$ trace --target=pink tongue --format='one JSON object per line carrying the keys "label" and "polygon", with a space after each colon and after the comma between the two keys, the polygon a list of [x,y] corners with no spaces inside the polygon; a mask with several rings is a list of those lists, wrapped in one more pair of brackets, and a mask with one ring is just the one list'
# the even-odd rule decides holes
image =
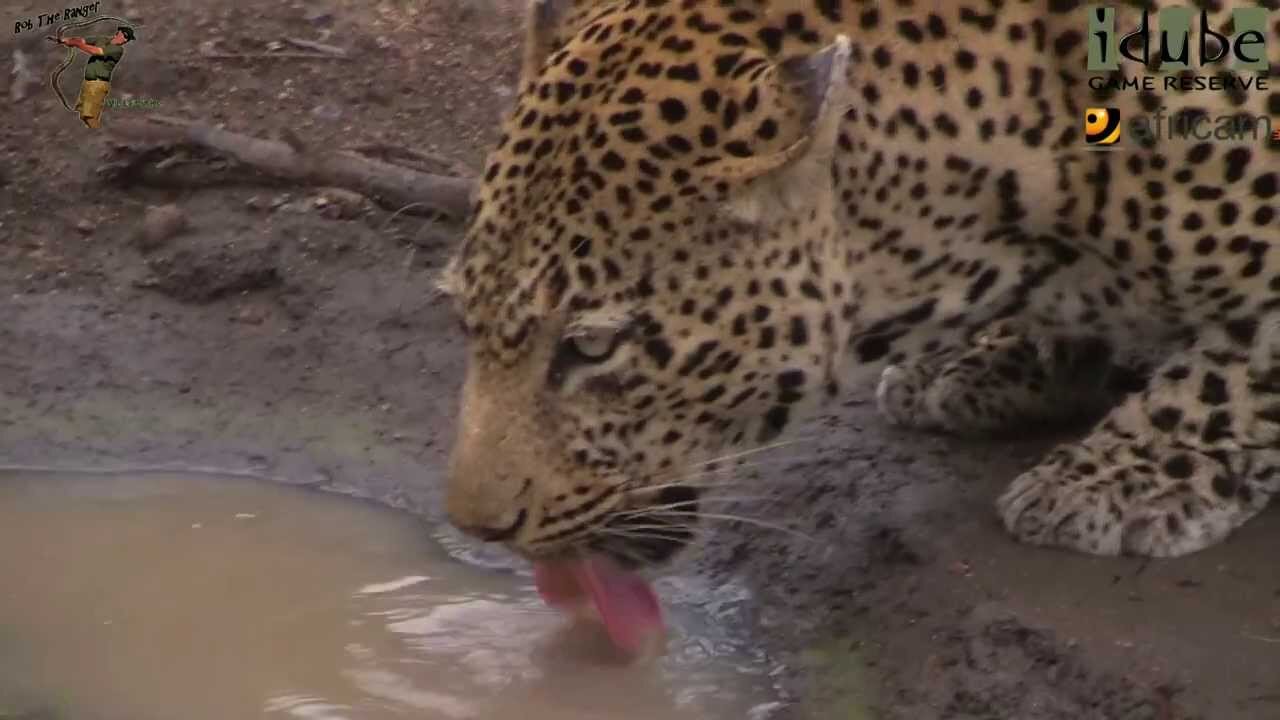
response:
{"label": "pink tongue", "polygon": [[602,557],[556,563],[537,563],[534,568],[535,582],[542,597],[550,606],[565,610],[573,610],[582,606],[590,598],[614,644],[627,653],[637,656],[645,650],[652,638],[662,636],[664,625],[660,605],[654,592],[642,578],[635,574],[624,571]]}

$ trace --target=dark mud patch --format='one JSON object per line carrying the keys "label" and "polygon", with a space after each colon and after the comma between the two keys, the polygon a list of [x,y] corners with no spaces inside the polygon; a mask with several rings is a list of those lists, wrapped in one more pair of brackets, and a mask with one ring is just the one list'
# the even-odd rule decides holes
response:
{"label": "dark mud patch", "polygon": [[768,496],[763,502],[743,503],[725,511],[780,524],[778,533],[744,523],[704,550],[702,568],[748,579],[759,594],[759,622],[769,636],[786,636],[780,661],[800,670],[795,688],[799,708],[817,717],[1023,719],[1217,720],[1274,718],[1276,639],[1280,625],[1280,570],[1267,556],[1280,538],[1280,515],[1266,512],[1224,544],[1182,559],[1098,558],[1013,543],[998,525],[992,502],[1006,482],[1071,433],[979,443],[887,429],[867,403],[854,400],[839,413],[812,423],[807,439],[782,450],[785,458],[760,461],[764,469],[732,491]]}
{"label": "dark mud patch", "polygon": [[930,659],[940,674],[951,677],[921,690],[918,700],[929,706],[940,708],[942,718],[1032,717],[1095,717],[1123,720],[1160,720],[1174,716],[1176,687],[1139,688],[1131,681],[1094,672],[1080,651],[1064,647],[1052,632],[1029,627],[1010,614],[984,622],[985,611],[977,610],[963,627],[954,630],[943,641],[941,651]]}
{"label": "dark mud patch", "polygon": [[[234,248],[224,245],[220,247],[201,246],[170,251],[161,256],[148,259],[147,264],[151,272],[150,276],[139,281],[138,287],[153,289],[165,295],[184,302],[207,303],[231,295],[260,290],[278,285],[282,279],[277,263],[278,249],[271,246],[249,249]],[[194,242],[206,241],[210,239],[197,237]]]}

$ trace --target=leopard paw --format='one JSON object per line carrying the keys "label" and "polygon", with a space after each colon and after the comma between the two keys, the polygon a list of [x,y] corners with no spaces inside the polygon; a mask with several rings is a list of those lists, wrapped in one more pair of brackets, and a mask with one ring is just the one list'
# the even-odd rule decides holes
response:
{"label": "leopard paw", "polygon": [[876,390],[876,400],[879,413],[895,426],[918,429],[933,429],[938,426],[927,412],[923,402],[925,393],[932,378],[917,368],[904,365],[890,365],[883,370]]}
{"label": "leopard paw", "polygon": [[1251,514],[1236,497],[1221,497],[1222,479],[1215,492],[1213,477],[1224,477],[1222,468],[1211,458],[1173,451],[1162,463],[1150,463],[1122,452],[1112,466],[1087,447],[1069,447],[1056,451],[1050,460],[1016,478],[995,504],[1005,527],[1019,541],[1035,545],[1060,547],[1099,556],[1134,555],[1153,557],[1178,557],[1218,543]]}

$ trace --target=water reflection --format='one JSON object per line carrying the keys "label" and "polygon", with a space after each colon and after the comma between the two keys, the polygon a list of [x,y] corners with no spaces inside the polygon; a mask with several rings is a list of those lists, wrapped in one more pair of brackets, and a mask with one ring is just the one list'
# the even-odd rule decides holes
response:
{"label": "water reflection", "polygon": [[622,663],[599,628],[569,624],[539,601],[523,568],[500,573],[456,562],[425,535],[418,521],[365,503],[235,479],[185,476],[73,476],[0,474],[0,577],[15,579],[0,591],[0,716],[22,712],[4,702],[21,696],[27,708],[54,707],[52,718],[213,720],[257,716],[319,720],[353,720],[412,717],[427,720],[717,719],[767,716],[771,698],[767,659],[746,649],[724,626],[738,621],[747,596],[735,588],[709,588],[690,581],[665,581],[659,585],[674,627],[666,656],[638,666]]}

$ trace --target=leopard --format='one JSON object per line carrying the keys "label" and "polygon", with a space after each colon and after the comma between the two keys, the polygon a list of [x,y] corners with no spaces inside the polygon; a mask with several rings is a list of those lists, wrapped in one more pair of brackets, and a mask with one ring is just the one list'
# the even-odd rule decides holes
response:
{"label": "leopard", "polygon": [[[1251,81],[1217,89],[1127,87],[1124,81],[1171,69],[1126,61],[1102,75],[1088,70],[1090,5],[1072,0],[533,0],[528,4],[516,97],[478,179],[463,237],[438,279],[465,336],[467,364],[445,490],[446,517],[464,532],[534,560],[595,553],[635,567],[657,567],[688,546],[713,497],[704,471],[781,442],[807,419],[861,387],[888,423],[911,430],[984,437],[1087,418],[1078,439],[1060,441],[994,498],[994,516],[1016,542],[1100,556],[1178,557],[1218,544],[1260,512],[1280,489],[1280,152],[1264,126],[1280,117],[1280,41],[1266,46],[1267,71],[1206,64],[1198,73]],[[1124,130],[1118,149],[1091,144],[1089,126],[1107,114],[1197,122],[1217,115],[1254,121],[1245,140]],[[1278,38],[1277,2],[1196,2],[1191,23],[1228,40],[1240,11],[1261,10]],[[1137,28],[1174,3],[1156,0],[1112,7],[1118,29]],[[1131,387],[1116,392],[1112,379],[1127,373]]]}

